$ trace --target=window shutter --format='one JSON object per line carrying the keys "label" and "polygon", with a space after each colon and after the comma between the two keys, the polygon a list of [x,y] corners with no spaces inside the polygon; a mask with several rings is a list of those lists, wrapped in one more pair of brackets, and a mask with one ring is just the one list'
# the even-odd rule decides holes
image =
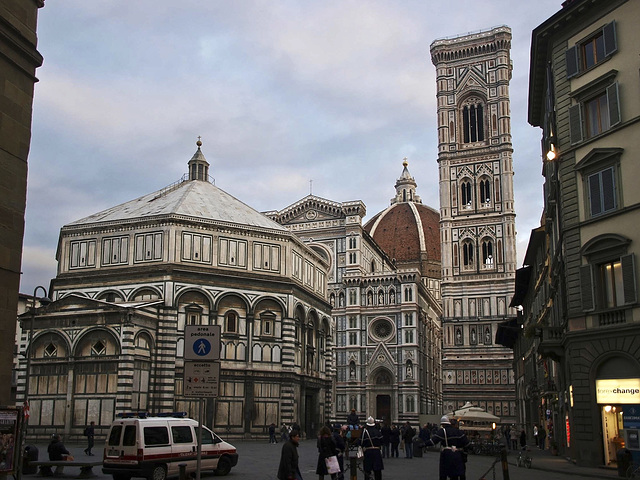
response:
{"label": "window shutter", "polygon": [[580,267],[581,294],[582,300],[582,311],[590,311],[594,310],[593,285],[592,273],[592,269],[591,265],[585,265]]}
{"label": "window shutter", "polygon": [[621,122],[620,108],[618,90],[618,84],[617,82],[607,87],[607,97],[609,113],[610,126],[613,126]]}
{"label": "window shutter", "polygon": [[616,207],[615,184],[614,175],[614,170],[612,167],[603,171],[601,175],[602,179],[602,191],[603,211],[606,212],[614,210]]}
{"label": "window shutter", "polygon": [[577,75],[578,71],[578,50],[577,46],[569,48],[566,52],[566,64],[567,78],[571,78],[576,75]]}
{"label": "window shutter", "polygon": [[616,34],[615,21],[611,22],[603,27],[604,51],[605,56],[609,56],[617,51],[617,39]]}
{"label": "window shutter", "polygon": [[625,305],[634,304],[637,300],[637,292],[635,270],[635,263],[634,254],[629,254],[621,257],[622,273],[623,280],[624,300]]}
{"label": "window shutter", "polygon": [[582,125],[581,106],[582,105],[579,104],[569,107],[570,138],[572,145],[580,142],[583,140],[582,129]]}
{"label": "window shutter", "polygon": [[592,218],[602,213],[602,200],[600,182],[600,174],[599,173],[588,176],[588,183],[589,192],[590,212]]}

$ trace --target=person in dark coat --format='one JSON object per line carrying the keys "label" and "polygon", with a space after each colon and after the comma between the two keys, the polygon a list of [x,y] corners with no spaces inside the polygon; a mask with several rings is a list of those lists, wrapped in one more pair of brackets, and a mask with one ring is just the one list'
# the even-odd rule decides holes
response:
{"label": "person in dark coat", "polygon": [[400,441],[400,431],[396,425],[392,425],[390,436],[391,454],[392,459],[393,457],[398,458],[399,454],[398,448]]}
{"label": "person in dark coat", "polygon": [[381,447],[382,435],[376,426],[374,418],[370,416],[366,420],[366,425],[359,440],[359,444],[364,450],[363,464],[364,476],[365,480],[370,480],[373,471],[375,480],[381,480],[384,467],[381,452]]}
{"label": "person in dark coat", "polygon": [[[70,452],[66,448],[62,442],[62,438],[59,434],[54,434],[50,443],[47,449],[50,461],[58,461],[67,460],[67,457],[70,456]],[[57,466],[55,472],[56,475],[61,475],[63,473],[64,466]]]}
{"label": "person in dark coat", "polygon": [[460,480],[465,478],[465,467],[462,450],[469,445],[469,441],[464,433],[457,428],[452,426],[447,416],[441,417],[441,427],[426,443],[427,446],[434,446],[440,442],[442,449],[440,456],[439,473],[439,480],[446,480],[448,478],[452,480]]}
{"label": "person in dark coat", "polygon": [[[324,480],[324,476],[329,474],[326,466],[325,459],[336,455],[336,445],[334,441],[330,430],[327,426],[323,426],[320,431],[317,439],[318,457],[316,472],[319,476],[319,480]],[[336,479],[336,474],[331,474],[332,479]]]}
{"label": "person in dark coat", "polygon": [[358,426],[360,422],[359,423],[359,418],[357,414],[355,409],[351,409],[351,411],[347,417],[347,424],[353,426]]}
{"label": "person in dark coat", "polygon": [[297,450],[300,438],[300,430],[292,430],[289,435],[289,440],[283,443],[280,462],[277,477],[280,480],[302,480],[302,476],[299,469],[299,456]]}
{"label": "person in dark coat", "polygon": [[386,424],[381,427],[382,440],[381,444],[382,450],[381,450],[383,458],[390,458],[390,446],[391,430],[390,425]]}
{"label": "person in dark coat", "polygon": [[95,433],[95,422],[91,421],[89,426],[85,428],[84,434],[87,438],[88,445],[84,452],[87,456],[93,456],[92,449],[94,445]]}
{"label": "person in dark coat", "polygon": [[409,459],[413,457],[413,438],[416,434],[415,431],[407,421],[403,433],[403,437],[405,449],[405,458]]}
{"label": "person in dark coat", "polygon": [[346,425],[344,430],[339,424],[335,424],[333,432],[333,438],[336,448],[336,454],[340,468],[340,474],[337,475],[338,480],[344,479],[344,453],[346,449],[346,445],[344,436]]}
{"label": "person in dark coat", "polygon": [[519,438],[521,449],[525,450],[527,442],[526,433],[524,429],[522,429],[520,434],[520,438]]}

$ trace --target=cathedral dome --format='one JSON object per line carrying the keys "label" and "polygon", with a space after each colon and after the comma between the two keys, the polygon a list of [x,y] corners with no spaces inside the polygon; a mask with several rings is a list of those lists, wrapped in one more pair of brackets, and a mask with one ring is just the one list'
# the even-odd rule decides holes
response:
{"label": "cathedral dome", "polygon": [[408,164],[405,158],[403,165],[403,171],[396,183],[396,197],[392,199],[390,206],[370,219],[364,227],[377,243],[398,266],[414,266],[420,269],[422,275],[433,278],[440,278],[441,255],[439,225],[440,217],[438,211],[423,204],[420,198],[415,192],[417,184],[407,169]]}

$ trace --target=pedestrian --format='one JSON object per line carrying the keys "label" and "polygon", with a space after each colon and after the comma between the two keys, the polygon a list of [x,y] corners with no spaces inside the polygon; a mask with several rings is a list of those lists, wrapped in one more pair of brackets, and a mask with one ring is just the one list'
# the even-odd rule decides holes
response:
{"label": "pedestrian", "polygon": [[87,448],[83,451],[88,456],[93,456],[92,449],[94,445],[95,429],[95,422],[91,421],[89,426],[85,427],[84,434],[87,438]]}
{"label": "pedestrian", "polygon": [[[325,424],[321,429],[317,438],[318,459],[317,463],[316,474],[318,474],[320,480],[324,480],[325,475],[329,474],[325,460],[330,457],[336,456],[336,445],[333,439],[330,429]],[[331,479],[336,479],[336,474],[331,474]]]}
{"label": "pedestrian", "polygon": [[546,446],[546,432],[543,425],[542,427],[542,424],[539,430],[539,449],[544,450]]}
{"label": "pedestrian", "polygon": [[382,438],[381,445],[381,452],[383,458],[390,458],[390,449],[391,429],[389,425],[385,423],[381,429]]}
{"label": "pedestrian", "polygon": [[534,445],[537,446],[539,445],[539,439],[538,435],[539,433],[537,424],[534,424],[533,431],[534,441]]}
{"label": "pedestrian", "polygon": [[[62,436],[58,434],[53,434],[51,441],[47,449],[50,461],[62,461],[73,460],[73,458],[62,442]],[[55,475],[63,475],[64,466],[57,466],[55,471]]]}
{"label": "pedestrian", "polygon": [[522,450],[525,450],[527,441],[526,437],[526,433],[524,429],[524,427],[521,431],[519,439],[520,441],[520,446]]}
{"label": "pedestrian", "polygon": [[508,425],[505,429],[503,426],[504,430],[504,437],[506,445],[508,450],[511,450],[511,427],[509,426]]}
{"label": "pedestrian", "polygon": [[440,456],[439,469],[439,479],[442,480],[464,480],[466,473],[464,449],[469,445],[469,441],[464,433],[460,431],[457,427],[452,425],[451,422],[447,416],[443,416],[440,421],[441,427],[431,438],[427,443],[427,446],[434,446],[439,443],[442,448]]}
{"label": "pedestrian", "polygon": [[299,460],[298,447],[300,439],[300,430],[292,430],[289,435],[289,440],[283,444],[277,478],[280,480],[303,480],[299,467]]}
{"label": "pedestrian", "polygon": [[337,476],[337,480],[344,480],[344,455],[346,448],[345,437],[344,437],[346,429],[343,429],[340,424],[334,424],[333,434],[333,438],[336,448],[336,454],[340,468],[340,472]]}
{"label": "pedestrian", "polygon": [[285,423],[282,423],[281,432],[281,441],[284,442],[288,441],[289,437],[289,429]]}
{"label": "pedestrian", "polygon": [[391,457],[399,458],[399,453],[398,449],[400,441],[400,431],[394,423],[391,428],[390,439],[391,453]]}
{"label": "pedestrian", "polygon": [[403,437],[405,449],[405,458],[409,459],[413,458],[413,438],[415,435],[415,429],[413,429],[407,420],[403,433]]}
{"label": "pedestrian", "polygon": [[366,421],[366,425],[359,440],[359,444],[364,449],[363,466],[365,480],[371,480],[371,473],[373,472],[375,480],[381,480],[384,467],[381,452],[381,447],[382,435],[376,425],[373,417],[369,416]]}
{"label": "pedestrian", "polygon": [[275,423],[271,423],[269,427],[268,426],[269,439],[269,443],[271,444],[275,444],[277,443],[276,434],[276,427]]}
{"label": "pedestrian", "polygon": [[510,434],[511,447],[514,451],[518,450],[518,433],[515,427],[515,426],[511,429]]}

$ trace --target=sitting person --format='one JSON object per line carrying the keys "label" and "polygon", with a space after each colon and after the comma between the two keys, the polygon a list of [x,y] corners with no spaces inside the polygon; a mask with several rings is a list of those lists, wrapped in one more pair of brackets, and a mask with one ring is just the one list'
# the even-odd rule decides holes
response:
{"label": "sitting person", "polygon": [[[73,460],[73,458],[62,442],[62,437],[58,434],[54,434],[50,443],[47,450],[48,450],[49,460],[52,461],[60,461]],[[64,466],[57,466],[55,472],[56,475],[61,475],[63,472]]]}
{"label": "sitting person", "polygon": [[351,409],[351,411],[347,418],[347,424],[351,426],[355,427],[359,426],[359,418],[357,414],[355,409]]}

